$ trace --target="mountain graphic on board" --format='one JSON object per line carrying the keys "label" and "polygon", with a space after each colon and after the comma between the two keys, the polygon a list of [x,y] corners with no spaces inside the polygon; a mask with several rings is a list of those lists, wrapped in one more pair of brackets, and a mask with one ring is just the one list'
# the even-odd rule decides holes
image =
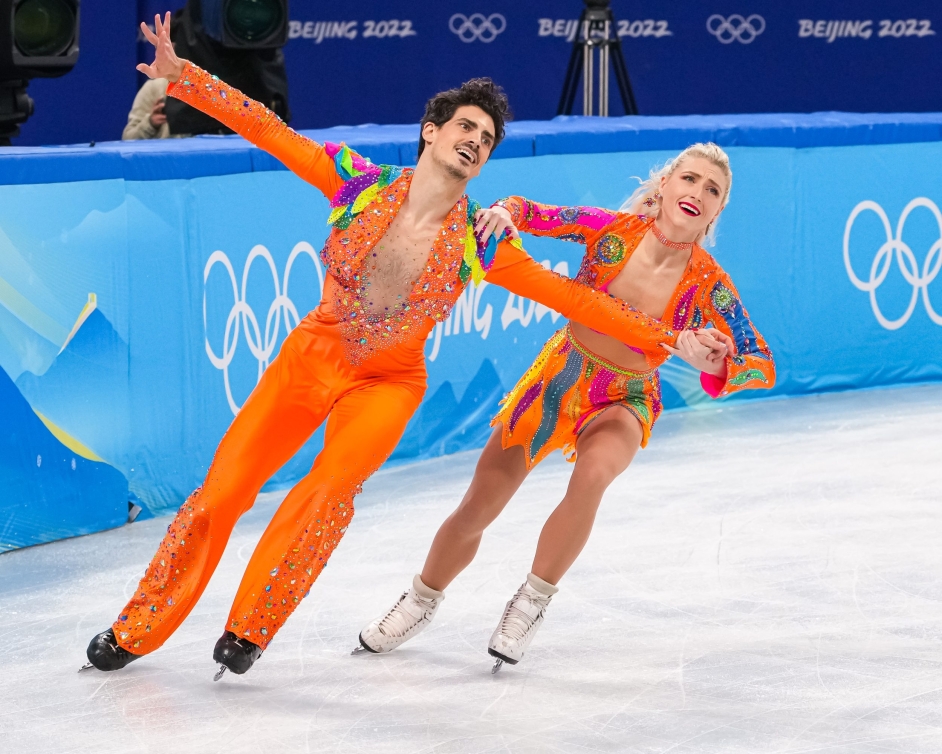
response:
{"label": "mountain graphic on board", "polygon": [[23,372],[16,381],[16,386],[35,410],[106,459],[119,458],[128,432],[128,418],[129,413],[128,380],[129,351],[127,343],[120,337],[104,314],[96,308],[92,310],[74,331],[63,349],[42,376]]}
{"label": "mountain graphic on board", "polygon": [[128,514],[128,482],[122,473],[107,464],[88,459],[63,444],[36,414],[5,371],[0,368],[0,414],[4,418],[0,437],[0,552],[115,527],[126,522]]}

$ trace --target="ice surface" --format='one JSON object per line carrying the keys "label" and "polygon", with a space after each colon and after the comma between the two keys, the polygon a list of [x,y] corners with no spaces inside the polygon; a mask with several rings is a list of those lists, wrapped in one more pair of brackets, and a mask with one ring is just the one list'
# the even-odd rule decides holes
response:
{"label": "ice surface", "polygon": [[487,536],[477,560],[452,587],[431,629],[390,656],[349,656],[361,627],[391,604],[420,567],[434,531],[465,491],[477,455],[473,453],[382,471],[367,485],[352,527],[314,590],[250,674],[213,683],[212,652],[247,557],[281,494],[264,496],[239,525],[216,576],[190,618],[163,649],[117,673],[78,672],[90,637],[107,626],[130,593],[169,521],[159,519],[92,536],[0,555],[0,749],[4,752],[413,752],[748,752],[885,754],[942,750],[942,385],[735,405],[666,416],[633,467],[609,490],[589,545],[562,585],[524,662],[492,676],[485,645],[504,605],[527,573],[541,523],[563,492],[570,468],[556,455],[538,469]]}

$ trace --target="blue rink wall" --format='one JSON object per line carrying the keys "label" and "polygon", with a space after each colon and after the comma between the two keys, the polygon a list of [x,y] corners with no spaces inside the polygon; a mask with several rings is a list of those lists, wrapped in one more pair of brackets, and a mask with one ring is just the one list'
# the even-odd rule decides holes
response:
{"label": "blue rink wall", "polygon": [[[129,492],[153,512],[174,508],[201,482],[218,441],[294,323],[317,303],[324,273],[316,255],[326,236],[327,199],[285,170],[234,171],[229,174],[142,180],[120,177],[0,186],[0,547],[0,551],[118,525],[125,519]],[[777,360],[778,382],[774,390],[740,394],[745,399],[942,380],[942,183],[942,143],[927,142],[811,148],[729,147],[735,181],[713,253],[733,278],[756,325],[767,338]],[[498,401],[524,371],[548,336],[563,324],[558,315],[486,282],[465,292],[448,321],[436,327],[427,344],[429,391],[392,459],[401,463],[482,446]],[[483,204],[511,192],[549,203],[618,207],[635,184],[631,179],[677,152],[672,150],[495,158],[469,190]],[[667,409],[709,405],[694,371],[674,360],[661,369]],[[558,272],[575,274],[584,247],[554,240],[526,237],[529,253]],[[320,431],[269,483],[268,490],[289,486],[307,471],[322,441]],[[20,153],[22,157],[53,160],[57,155]]]}

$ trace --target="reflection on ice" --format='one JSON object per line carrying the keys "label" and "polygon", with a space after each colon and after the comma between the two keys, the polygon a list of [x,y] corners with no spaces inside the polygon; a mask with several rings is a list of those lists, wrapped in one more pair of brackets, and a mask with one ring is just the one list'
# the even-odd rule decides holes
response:
{"label": "reflection on ice", "polygon": [[420,567],[434,530],[462,495],[476,461],[473,453],[382,472],[367,485],[350,532],[312,593],[249,675],[213,681],[212,652],[244,565],[280,494],[263,496],[241,523],[201,604],[162,650],[112,675],[79,670],[89,638],[107,626],[131,592],[168,522],[164,519],[0,556],[0,731],[3,751],[16,752],[529,752],[939,752],[942,738],[942,386],[927,386],[738,405],[666,416],[637,462],[609,491],[587,550],[564,582],[529,653],[521,663],[492,676],[486,643],[502,609],[527,572],[540,525],[563,491],[569,468],[557,455],[537,470],[487,537],[476,562],[450,589],[432,627],[390,656],[349,656],[362,626],[390,605]]}

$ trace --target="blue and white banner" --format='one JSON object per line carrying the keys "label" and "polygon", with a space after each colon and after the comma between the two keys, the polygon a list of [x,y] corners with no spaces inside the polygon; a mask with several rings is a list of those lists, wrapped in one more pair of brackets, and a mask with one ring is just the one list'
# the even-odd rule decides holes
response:
{"label": "blue and white banner", "polygon": [[[942,87],[942,6],[934,0],[795,0],[782,4],[758,0],[694,0],[654,3],[637,0],[613,0],[612,7],[640,112],[647,115],[823,111],[878,112],[924,112],[942,109],[938,95]],[[289,38],[285,50],[294,127],[306,129],[350,123],[418,123],[428,97],[474,76],[489,75],[505,87],[518,119],[548,119],[555,115],[582,5],[581,0],[510,2],[506,0],[361,0],[355,4],[291,0]],[[24,127],[18,145],[118,140],[141,79],[134,69],[135,61],[152,61],[152,49],[139,37],[138,22],[153,23],[154,14],[183,7],[183,0],[139,0],[119,3],[85,2],[82,9],[82,54],[74,71],[61,79],[34,81],[29,88],[36,100],[36,114]],[[612,78],[611,115],[624,113]]]}
{"label": "blue and white banner", "polygon": [[[942,85],[942,6],[928,0],[888,1],[797,0],[781,3],[735,0],[691,0],[679,3],[653,3],[640,0],[613,0],[611,5],[640,112],[649,115],[844,110],[858,112],[924,111],[941,109],[936,93]],[[474,76],[489,75],[506,88],[518,119],[545,119],[555,116],[583,2],[579,0],[547,0],[525,3],[496,0],[446,0],[434,3],[380,0],[334,5],[294,0],[291,4],[290,39],[285,49],[293,109],[298,127],[307,128],[349,123],[410,123],[420,119],[427,97]],[[612,78],[611,115],[623,114],[622,103]]]}
{"label": "blue and white banner", "polygon": [[[328,202],[315,189],[284,170],[178,180],[111,180],[0,187],[0,409],[6,450],[0,458],[0,489],[13,490],[0,499],[0,550],[114,525],[125,515],[128,490],[154,511],[176,506],[201,482],[219,439],[294,325],[318,302],[324,273],[315,255],[327,235]],[[942,143],[813,149],[730,148],[734,179],[730,204],[722,216],[715,255],[735,281],[753,320],[767,338],[779,366],[774,396],[942,379],[942,191],[938,179]],[[401,462],[482,446],[498,400],[520,377],[545,340],[562,324],[558,315],[486,282],[466,290],[448,321],[436,327],[427,344],[430,389],[393,458]],[[671,154],[643,152],[502,159],[488,164],[470,191],[483,204],[511,192],[549,203],[618,207],[640,176]],[[710,405],[693,371],[674,360],[663,369],[666,408]],[[564,274],[577,271],[584,247],[551,239],[524,239],[535,259]],[[273,487],[289,485],[306,473],[321,443],[320,432],[272,480]]]}

